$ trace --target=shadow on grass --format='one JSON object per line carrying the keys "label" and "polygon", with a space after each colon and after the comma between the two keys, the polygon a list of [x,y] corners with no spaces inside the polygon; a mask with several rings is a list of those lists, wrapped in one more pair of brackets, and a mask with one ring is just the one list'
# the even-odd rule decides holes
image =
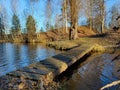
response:
{"label": "shadow on grass", "polygon": [[102,33],[104,34],[100,34],[88,36],[88,37],[93,38],[103,38],[107,36],[109,34],[105,33]]}

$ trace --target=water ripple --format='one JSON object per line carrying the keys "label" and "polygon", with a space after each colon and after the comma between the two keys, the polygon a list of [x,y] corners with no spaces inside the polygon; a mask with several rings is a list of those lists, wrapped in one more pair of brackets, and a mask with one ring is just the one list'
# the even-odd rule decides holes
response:
{"label": "water ripple", "polygon": [[7,43],[3,43],[5,44],[0,44],[0,76],[5,75],[7,73],[20,68],[27,66],[30,64],[46,59],[48,57],[53,56],[59,53],[59,52],[54,50],[54,49],[49,48],[39,44],[17,44]]}

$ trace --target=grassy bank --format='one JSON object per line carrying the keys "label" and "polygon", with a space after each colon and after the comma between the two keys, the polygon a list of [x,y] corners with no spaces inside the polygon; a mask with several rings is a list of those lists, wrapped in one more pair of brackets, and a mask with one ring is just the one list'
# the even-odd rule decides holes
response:
{"label": "grassy bank", "polygon": [[[24,33],[17,35],[10,34],[4,35],[3,34],[0,38],[0,42],[8,42],[19,43],[23,42],[21,43],[27,43],[25,42],[30,43],[47,43],[53,41],[68,40],[69,38],[69,34],[67,33],[66,32],[65,28],[57,28],[59,29],[50,30],[46,32],[43,32],[37,33],[33,35],[23,34]],[[94,32],[89,30],[89,27],[81,26],[79,26],[78,29],[78,35],[79,39],[80,37],[93,35],[95,34]],[[67,29],[70,30],[70,28]]]}

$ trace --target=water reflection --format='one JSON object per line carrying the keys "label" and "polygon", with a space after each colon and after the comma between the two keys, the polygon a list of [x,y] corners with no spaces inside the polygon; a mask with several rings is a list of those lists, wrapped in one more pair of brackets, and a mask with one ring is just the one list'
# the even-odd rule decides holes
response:
{"label": "water reflection", "polygon": [[54,49],[49,48],[39,44],[17,44],[7,43],[3,43],[5,44],[0,44],[0,76],[4,75],[9,72],[20,68],[26,66],[27,66],[32,63],[37,62],[51,56],[57,55],[56,54],[60,52],[54,50]]}
{"label": "water reflection", "polygon": [[104,66],[102,70],[100,78],[102,82],[102,85],[106,85],[107,84],[112,82],[110,81],[114,81],[118,79],[114,76],[113,75],[113,69],[114,63],[110,63],[110,60],[106,60],[102,62],[107,63],[105,64],[104,65]]}
{"label": "water reflection", "polygon": [[[72,76],[72,78],[69,78],[71,79],[67,81],[67,86],[68,88],[66,89],[71,90],[98,90],[103,86],[114,81],[119,80],[119,77],[116,77],[115,74],[115,63],[111,60],[113,59],[113,55],[109,54],[105,54],[99,55],[95,54],[97,55],[93,55],[92,57],[88,58],[88,60],[81,64],[79,68],[76,73],[75,72]],[[115,86],[109,89],[105,89],[108,90],[120,90],[116,88],[118,88],[118,86]]]}

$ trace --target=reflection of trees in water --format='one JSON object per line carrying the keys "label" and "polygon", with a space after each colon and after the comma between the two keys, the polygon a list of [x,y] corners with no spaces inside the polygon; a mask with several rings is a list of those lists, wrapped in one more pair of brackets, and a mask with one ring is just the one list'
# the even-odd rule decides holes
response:
{"label": "reflection of trees in water", "polygon": [[14,53],[12,57],[13,60],[14,58],[14,64],[16,68],[21,68],[22,67],[21,62],[22,61],[21,56],[21,49],[22,45],[20,44],[13,44],[12,47],[13,45],[12,49],[13,47],[13,53]]}
{"label": "reflection of trees in water", "polygon": [[[4,53],[5,49],[4,51],[5,45],[4,44],[0,44],[0,55],[3,56],[4,54]],[[0,56],[0,58],[1,58],[1,57]]]}
{"label": "reflection of trees in water", "polygon": [[28,44],[28,53],[27,51],[28,55],[27,53],[28,57],[28,58],[30,62],[31,63],[35,62],[35,60],[37,56],[36,57],[37,44]]}
{"label": "reflection of trees in water", "polygon": [[[79,75],[80,75],[83,82],[85,82],[86,86],[86,88],[91,88],[91,90],[95,90],[93,89],[98,88],[100,87],[100,81],[99,83],[100,79],[99,76],[100,78],[100,69],[98,67],[98,63],[97,65],[98,61],[94,61],[96,62],[88,63],[79,69]],[[82,85],[84,83],[80,84]],[[83,86],[81,86],[81,87],[82,87]]]}
{"label": "reflection of trees in water", "polygon": [[[17,62],[15,62],[19,64],[18,65],[19,67],[17,68],[23,67],[29,65],[28,55],[27,50],[28,52],[28,46],[24,44],[17,44],[16,48],[17,52],[16,51],[16,56],[19,57]],[[17,56],[17,54],[18,54],[18,55]]]}
{"label": "reflection of trees in water", "polygon": [[45,50],[44,54],[46,57],[50,57],[58,53],[58,51],[48,47],[44,46],[41,47]]}
{"label": "reflection of trees in water", "polygon": [[20,55],[21,45],[14,45],[14,49],[16,60],[14,61],[18,62],[20,59]]}
{"label": "reflection of trees in water", "polygon": [[[3,45],[2,50],[3,48],[3,52],[0,53],[0,57],[2,57],[2,59],[0,59],[0,61],[5,61],[1,63],[0,64],[4,64],[3,65],[0,69],[1,70],[3,70],[1,72],[5,74],[6,73],[16,69],[15,64],[14,66],[15,57],[14,59],[15,54],[13,46],[13,44],[7,43],[5,44],[1,44]],[[1,47],[1,46],[0,45],[0,47]]]}
{"label": "reflection of trees in water", "polygon": [[[68,90],[74,90],[72,89],[79,90],[97,90],[101,88],[103,86],[107,84],[117,80],[117,79],[114,74],[113,69],[114,67],[112,66],[116,65],[110,61],[115,57],[110,54],[94,54],[96,55],[92,56],[85,61],[84,63],[80,64],[80,66],[76,73],[73,74],[69,81],[67,81],[68,87],[69,87]],[[114,87],[109,90],[113,90],[117,87]],[[115,89],[118,90],[120,89]]]}
{"label": "reflection of trees in water", "polygon": [[[28,49],[26,45],[18,44],[11,44],[11,47],[9,47],[9,50],[5,51],[9,54],[6,55],[8,55],[6,60],[9,60],[10,62],[10,64],[8,65],[13,66],[14,64],[14,67],[18,69],[19,68],[20,68],[29,64],[29,63],[28,59],[29,61],[28,56],[27,50],[28,52],[27,48]],[[12,64],[11,62],[12,60]],[[8,51],[9,51],[10,52],[8,52]]]}
{"label": "reflection of trees in water", "polygon": [[[1,71],[3,75],[3,73],[5,74],[16,69],[17,69],[27,66],[32,63],[45,59],[49,56],[54,55],[55,55],[55,53],[54,49],[51,49],[47,48],[44,46],[40,44],[15,44],[8,43],[4,44],[0,44],[0,73]],[[1,76],[1,72],[0,74]]]}
{"label": "reflection of trees in water", "polygon": [[[35,60],[33,60],[34,62],[39,61],[45,59],[48,57],[55,55],[57,52],[55,52],[55,50],[45,46],[46,45],[36,44],[30,44],[29,47],[30,51],[28,51],[33,53],[31,58]],[[30,52],[29,56],[31,54]]]}
{"label": "reflection of trees in water", "polygon": [[[8,58],[7,55],[7,51],[6,53],[7,49],[6,45],[2,44],[0,44],[0,68],[5,65],[5,64],[7,61],[6,57],[7,58]],[[4,59],[5,59],[5,60],[4,61]]]}
{"label": "reflection of trees in water", "polygon": [[13,65],[14,61],[15,61],[13,57],[15,56],[15,54],[14,49],[12,44],[8,43],[3,45],[6,47],[3,47],[5,50],[4,49],[5,53],[2,53],[5,55],[2,55],[6,57],[6,60],[9,60],[6,62],[10,65],[8,66]]}

